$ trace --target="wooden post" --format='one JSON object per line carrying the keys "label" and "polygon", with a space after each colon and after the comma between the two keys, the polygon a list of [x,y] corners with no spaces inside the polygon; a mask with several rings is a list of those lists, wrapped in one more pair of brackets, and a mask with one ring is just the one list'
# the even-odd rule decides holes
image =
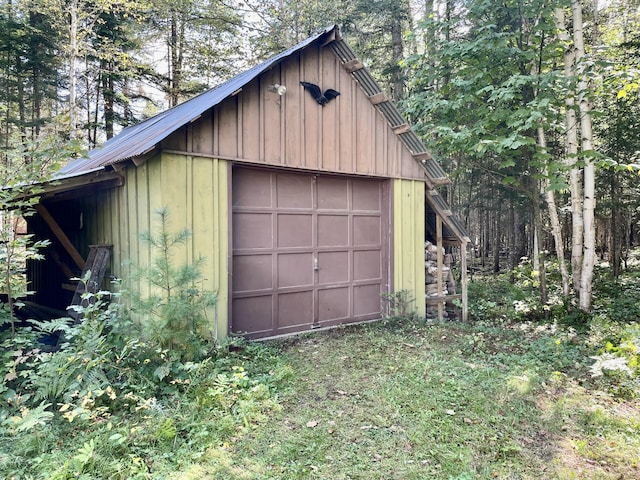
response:
{"label": "wooden post", "polygon": [[461,244],[460,260],[461,262],[461,284],[462,306],[462,321],[465,322],[467,321],[468,313],[468,304],[467,281],[467,242],[463,241]]}
{"label": "wooden post", "polygon": [[437,295],[440,299],[437,304],[438,312],[438,321],[442,322],[444,318],[444,301],[442,300],[443,294],[443,282],[442,278],[443,262],[443,257],[442,246],[443,242],[442,235],[442,220],[440,216],[436,214],[436,236],[437,258]]}
{"label": "wooden post", "polygon": [[78,267],[83,270],[85,266],[85,262],[83,258],[47,209],[44,205],[38,203],[35,207],[36,210],[47,224],[57,238]]}

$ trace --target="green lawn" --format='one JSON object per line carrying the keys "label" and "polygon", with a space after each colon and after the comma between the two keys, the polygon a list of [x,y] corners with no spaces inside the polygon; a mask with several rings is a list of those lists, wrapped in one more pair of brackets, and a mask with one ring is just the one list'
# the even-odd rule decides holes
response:
{"label": "green lawn", "polygon": [[366,325],[290,339],[270,346],[279,350],[280,367],[288,372],[279,383],[280,410],[274,410],[267,420],[241,428],[225,442],[210,447],[200,459],[170,478],[297,479],[624,479],[640,478],[640,407],[637,401],[615,399],[592,384],[588,368],[590,361],[582,341],[553,329],[530,326],[498,327],[452,323],[433,325],[417,321]]}

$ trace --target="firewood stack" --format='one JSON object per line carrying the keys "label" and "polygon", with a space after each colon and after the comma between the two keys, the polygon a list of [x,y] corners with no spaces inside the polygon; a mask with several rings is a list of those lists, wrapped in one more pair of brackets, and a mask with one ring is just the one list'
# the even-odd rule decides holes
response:
{"label": "firewood stack", "polygon": [[[425,243],[425,283],[426,299],[438,297],[438,285],[437,287],[438,278],[437,257],[438,247],[427,240]],[[441,296],[451,295],[456,293],[456,284],[451,270],[452,262],[452,255],[448,254],[444,254],[444,248],[442,248],[443,260],[442,270],[440,273],[442,280],[442,289]],[[437,316],[437,305],[433,304],[427,304],[427,317]],[[446,303],[445,316],[455,315],[454,304]]]}

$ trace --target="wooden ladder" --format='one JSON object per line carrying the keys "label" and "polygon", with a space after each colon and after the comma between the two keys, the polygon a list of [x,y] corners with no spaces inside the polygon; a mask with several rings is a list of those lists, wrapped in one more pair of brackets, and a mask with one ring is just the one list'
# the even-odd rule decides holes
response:
{"label": "wooden ladder", "polygon": [[82,320],[83,314],[70,307],[77,306],[87,307],[95,301],[94,297],[82,299],[83,294],[87,292],[94,294],[100,290],[107,270],[109,265],[112,245],[108,244],[89,245],[89,254],[73,297],[72,301],[68,310],[69,315],[78,323]]}

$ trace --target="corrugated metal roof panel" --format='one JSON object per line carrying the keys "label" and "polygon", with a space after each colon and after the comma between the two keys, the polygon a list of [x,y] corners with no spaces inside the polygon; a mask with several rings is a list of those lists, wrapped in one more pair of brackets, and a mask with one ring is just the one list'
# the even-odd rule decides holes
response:
{"label": "corrugated metal roof panel", "polygon": [[141,155],[151,150],[160,142],[180,127],[192,121],[243,87],[252,80],[284,59],[309,45],[329,33],[335,31],[336,27],[332,26],[260,64],[240,74],[226,82],[191,99],[136,125],[126,128],[118,135],[108,141],[100,148],[92,150],[86,158],[72,161],[58,172],[57,178],[60,179],[137,156]]}
{"label": "corrugated metal roof panel", "polygon": [[427,195],[436,211],[442,215],[443,220],[443,224],[448,226],[448,230],[452,233],[451,234],[461,240],[469,241],[468,233],[460,221],[452,214],[449,206],[445,199],[435,190],[428,193]]}
{"label": "corrugated metal roof panel", "polygon": [[331,44],[332,49],[340,59],[344,63],[348,62],[357,58],[355,52],[343,41],[338,41]]}
{"label": "corrugated metal roof panel", "polygon": [[431,178],[435,179],[440,178],[445,178],[447,177],[446,173],[435,159],[429,159],[422,163],[425,169]]}
{"label": "corrugated metal roof panel", "polygon": [[[453,233],[451,231],[446,222],[442,222],[442,232],[443,238],[448,240],[453,239],[457,239],[457,236]],[[436,224],[435,211],[433,211],[431,215],[427,215],[426,221],[428,228],[431,232],[436,232]]]}
{"label": "corrugated metal roof panel", "polygon": [[360,84],[368,96],[374,95],[378,93],[382,93],[382,91],[371,75],[366,69],[367,68],[363,68],[355,71],[352,74]]}
{"label": "corrugated metal roof panel", "polygon": [[449,218],[452,224],[455,226],[465,239],[466,241],[470,242],[469,234],[468,233],[460,220],[454,215],[453,215],[449,217]]}
{"label": "corrugated metal roof panel", "polygon": [[404,119],[399,111],[392,102],[383,102],[378,105],[379,109],[387,119],[390,124],[392,128],[406,123],[405,119]]}
{"label": "corrugated metal roof panel", "polygon": [[399,135],[403,142],[411,152],[415,155],[420,154],[426,152],[426,148],[420,139],[416,136],[414,132],[410,131],[409,132],[403,133]]}
{"label": "corrugated metal roof panel", "polygon": [[441,195],[436,192],[432,192],[430,196],[436,206],[443,211],[449,210],[449,207],[446,201]]}

